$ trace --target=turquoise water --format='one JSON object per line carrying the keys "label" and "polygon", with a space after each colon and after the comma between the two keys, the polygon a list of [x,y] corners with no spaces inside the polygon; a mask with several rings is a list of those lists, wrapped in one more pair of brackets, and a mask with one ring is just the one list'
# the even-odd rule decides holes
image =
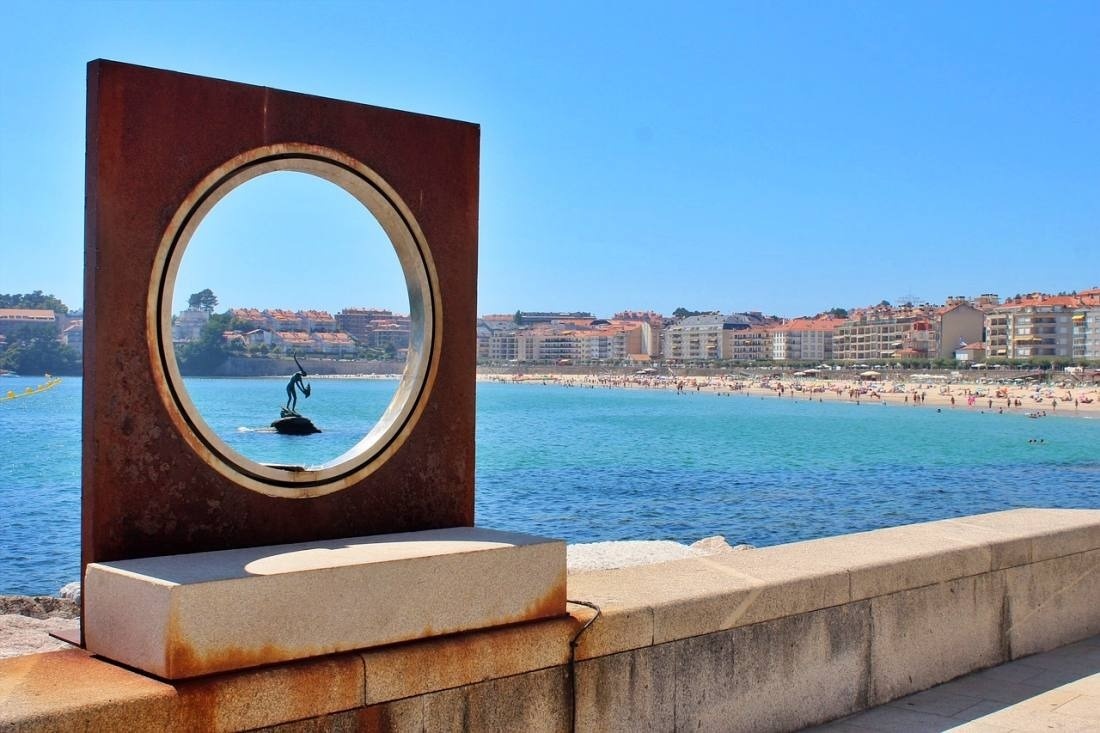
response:
{"label": "turquoise water", "polygon": [[312,420],[323,432],[308,437],[279,435],[269,425],[280,415],[280,409],[286,402],[286,377],[268,379],[187,379],[186,383],[190,397],[203,414],[205,420],[224,441],[241,454],[257,462],[299,465],[317,465],[335,459],[354,446],[379,419],[395,393],[398,383],[397,379],[311,379],[311,398],[298,397],[297,410]]}
{"label": "turquoise water", "polygon": [[[757,546],[1020,506],[1100,507],[1100,421],[1052,416],[1041,420],[962,409],[945,410],[707,394],[574,388],[489,383],[478,385],[477,521],[485,526],[547,534],[575,542],[611,539],[669,539],[689,542],[715,533]],[[68,379],[48,393],[0,404],[0,593],[52,593],[79,574],[80,379]],[[241,452],[284,462],[314,462],[331,458],[355,442],[370,410],[380,413],[395,387],[393,382],[315,380],[313,398],[298,405],[327,432],[307,438],[288,438],[262,430],[285,397],[282,380],[188,380],[193,399],[211,405],[206,418]],[[39,384],[42,379],[3,379],[3,391]]]}

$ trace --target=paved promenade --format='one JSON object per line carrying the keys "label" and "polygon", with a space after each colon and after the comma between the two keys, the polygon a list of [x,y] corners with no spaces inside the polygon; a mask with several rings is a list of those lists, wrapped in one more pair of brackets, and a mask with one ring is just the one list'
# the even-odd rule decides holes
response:
{"label": "paved promenade", "polygon": [[970,733],[996,733],[1059,730],[1077,733],[1100,732],[1100,635],[1052,651],[1027,657],[963,677],[828,724],[808,729],[814,733],[867,733],[871,732],[928,733],[947,731],[966,731]]}

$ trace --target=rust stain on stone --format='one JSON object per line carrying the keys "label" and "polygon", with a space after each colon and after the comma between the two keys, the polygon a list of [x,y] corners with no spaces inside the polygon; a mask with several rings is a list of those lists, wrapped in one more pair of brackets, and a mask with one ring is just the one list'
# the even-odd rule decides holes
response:
{"label": "rust stain on stone", "polygon": [[326,650],[316,649],[290,649],[270,644],[250,648],[235,646],[228,646],[214,650],[200,652],[178,637],[169,639],[167,650],[167,678],[172,679],[181,679],[225,671],[242,669],[326,654]]}
{"label": "rust stain on stone", "polygon": [[554,584],[539,598],[525,609],[524,617],[528,619],[546,618],[566,615],[567,579],[564,568]]}

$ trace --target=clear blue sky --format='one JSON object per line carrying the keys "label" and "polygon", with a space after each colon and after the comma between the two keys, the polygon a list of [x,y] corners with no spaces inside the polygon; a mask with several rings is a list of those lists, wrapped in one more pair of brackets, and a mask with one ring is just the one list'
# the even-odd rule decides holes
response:
{"label": "clear blue sky", "polygon": [[[0,11],[0,293],[43,289],[76,306],[82,300],[85,63],[100,57],[472,121],[483,126],[479,313],[574,308],[608,316],[619,308],[757,310],[789,316],[912,296],[939,302],[947,295],[1072,290],[1100,285],[1100,2],[943,2],[495,3],[9,2]],[[199,235],[263,242],[273,258],[291,251],[313,215],[352,239],[361,211],[341,204],[339,190],[321,190],[297,227],[254,211],[296,191],[292,186],[255,205],[245,199],[266,196],[260,183],[254,194],[242,187],[217,208]],[[277,275],[237,277],[225,286],[203,267],[196,243],[193,283],[210,285],[226,305],[318,307],[334,310],[349,304],[404,308],[401,289],[346,280],[324,284],[323,272],[301,282],[291,303]]]}

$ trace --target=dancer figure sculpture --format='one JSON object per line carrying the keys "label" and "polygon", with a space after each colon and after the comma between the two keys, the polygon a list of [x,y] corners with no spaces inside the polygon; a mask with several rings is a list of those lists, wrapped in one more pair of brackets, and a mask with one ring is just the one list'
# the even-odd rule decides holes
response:
{"label": "dancer figure sculpture", "polygon": [[291,377],[286,389],[288,397],[285,410],[293,415],[297,415],[296,409],[297,395],[299,389],[305,397],[309,399],[311,392],[311,386],[308,384],[303,385],[303,378],[308,376],[307,372],[303,369],[295,354],[294,359],[299,370]]}

